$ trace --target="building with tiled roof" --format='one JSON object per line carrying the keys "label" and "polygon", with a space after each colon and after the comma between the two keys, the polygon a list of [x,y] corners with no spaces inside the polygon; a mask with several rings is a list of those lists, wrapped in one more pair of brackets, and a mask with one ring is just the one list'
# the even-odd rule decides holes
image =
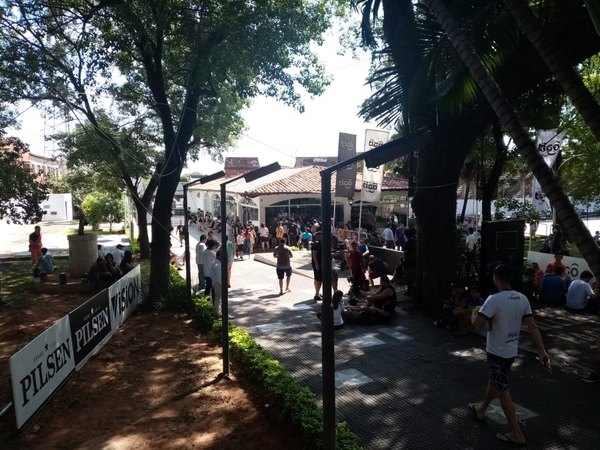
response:
{"label": "building with tiled roof", "polygon": [[[227,214],[237,216],[245,221],[252,220],[257,224],[270,222],[273,217],[298,217],[302,218],[321,217],[321,172],[324,167],[315,166],[284,168],[251,182],[246,182],[243,178],[227,183]],[[384,177],[382,185],[382,197],[380,203],[365,203],[364,208],[369,208],[376,216],[387,217],[392,210],[402,217],[408,215],[408,203],[407,199],[408,181],[403,179]],[[220,185],[231,177],[227,176],[201,185],[190,186],[188,193],[188,204],[193,211],[200,209],[220,216]],[[354,198],[335,198],[335,215],[336,223],[346,223],[353,216],[357,216],[360,203],[360,189],[362,185],[362,174],[358,172],[355,184]],[[331,183],[333,198],[336,181],[334,172]]]}

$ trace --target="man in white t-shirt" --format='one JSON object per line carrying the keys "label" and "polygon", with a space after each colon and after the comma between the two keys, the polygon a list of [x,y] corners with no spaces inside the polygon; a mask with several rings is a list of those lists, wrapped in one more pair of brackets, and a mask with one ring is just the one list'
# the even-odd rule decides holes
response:
{"label": "man in white t-shirt", "polygon": [[[590,282],[594,275],[589,271],[585,270],[580,274],[580,279],[571,281],[567,293],[567,299],[566,304],[567,310],[574,312],[582,312],[586,310],[592,311],[596,306],[595,301],[597,297],[592,288]],[[592,303],[588,301],[592,299]]]}
{"label": "man in white t-shirt", "polygon": [[512,270],[508,265],[500,265],[495,268],[493,275],[494,282],[499,292],[488,297],[479,311],[472,314],[472,324],[475,329],[479,329],[489,320],[489,329],[487,336],[486,350],[489,368],[489,381],[483,399],[479,404],[473,403],[468,405],[475,418],[480,421],[485,420],[485,414],[490,402],[498,396],[503,411],[511,430],[509,433],[497,433],[496,437],[501,441],[521,446],[525,446],[525,438],[520,428],[516,415],[515,408],[509,390],[509,378],[511,365],[518,353],[518,342],[522,321],[526,324],[529,330],[532,341],[538,351],[540,361],[545,365],[549,364],[549,357],[544,347],[540,333],[533,317],[531,308],[527,297],[511,288]]}
{"label": "man in white t-shirt", "polygon": [[204,288],[205,284],[203,266],[203,254],[207,247],[206,244],[206,234],[201,234],[200,239],[195,248],[195,260],[197,265],[198,271],[199,286],[199,290]]}
{"label": "man in white t-shirt", "polygon": [[117,266],[119,266],[123,258],[124,254],[123,246],[122,244],[118,244],[115,249],[112,253],[114,261]]}

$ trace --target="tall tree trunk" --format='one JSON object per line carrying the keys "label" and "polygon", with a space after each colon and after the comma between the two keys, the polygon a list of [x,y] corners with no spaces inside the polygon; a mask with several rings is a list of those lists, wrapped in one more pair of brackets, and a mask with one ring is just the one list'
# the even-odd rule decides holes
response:
{"label": "tall tree trunk", "polygon": [[507,146],[504,144],[502,132],[500,125],[497,120],[496,120],[492,126],[492,135],[496,151],[494,163],[490,172],[482,187],[482,221],[492,221],[491,206],[507,157]]}
{"label": "tall tree trunk", "polygon": [[552,205],[555,209],[558,217],[568,230],[568,235],[573,237],[575,243],[597,278],[600,279],[600,250],[582,221],[576,213],[572,204],[564,192],[552,170],[546,164],[532,141],[494,79],[485,66],[474,48],[442,0],[423,0],[434,15],[448,36],[459,56],[468,68],[506,130],[513,139],[520,153],[526,161],[529,168],[539,181],[544,192],[550,200]]}
{"label": "tall tree trunk", "polygon": [[600,106],[566,58],[557,45],[549,36],[524,0],[504,0],[504,4],[516,20],[519,27],[538,52],[546,65],[560,83],[563,89],[596,138],[600,142]]}
{"label": "tall tree trunk", "polygon": [[148,227],[147,216],[149,208],[149,205],[144,205],[137,201],[134,202],[136,209],[137,220],[138,230],[138,241],[140,248],[140,259],[143,260],[149,259],[150,255],[150,248],[148,232]]}
{"label": "tall tree trunk", "polygon": [[458,178],[466,156],[471,148],[475,138],[470,130],[454,134],[456,127],[450,126],[445,128],[446,132],[436,130],[434,147],[420,150],[417,160],[417,189],[412,204],[417,220],[418,257],[415,283],[417,299],[421,308],[426,312],[433,313],[448,296],[450,283],[456,280],[456,207]]}

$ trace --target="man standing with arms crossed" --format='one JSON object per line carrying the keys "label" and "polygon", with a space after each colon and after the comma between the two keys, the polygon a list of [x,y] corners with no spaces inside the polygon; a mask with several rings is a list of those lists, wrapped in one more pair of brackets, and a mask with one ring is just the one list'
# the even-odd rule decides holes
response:
{"label": "man standing with arms crossed", "polygon": [[469,404],[469,408],[477,420],[481,421],[485,420],[485,413],[490,403],[494,398],[498,397],[503,411],[511,430],[509,433],[497,433],[496,438],[502,441],[520,446],[525,446],[525,439],[518,422],[514,405],[509,390],[509,378],[511,365],[518,353],[518,342],[522,321],[526,324],[529,330],[532,341],[538,351],[540,361],[545,365],[549,365],[549,357],[544,347],[540,333],[533,317],[531,308],[527,297],[511,288],[512,270],[508,265],[503,264],[496,267],[493,274],[494,283],[499,292],[489,296],[479,311],[474,310],[471,321],[475,329],[480,329],[486,321],[490,320],[490,329],[487,333],[486,349],[489,368],[489,379],[483,400],[478,404]]}

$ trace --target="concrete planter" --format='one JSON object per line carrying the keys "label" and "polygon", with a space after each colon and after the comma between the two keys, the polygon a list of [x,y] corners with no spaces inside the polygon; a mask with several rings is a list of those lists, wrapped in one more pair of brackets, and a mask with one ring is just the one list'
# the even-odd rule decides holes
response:
{"label": "concrete planter", "polygon": [[88,234],[80,235],[68,235],[69,247],[69,270],[71,278],[80,277],[85,273],[87,273],[92,265],[96,260],[98,255],[97,244],[97,235],[92,233]]}

